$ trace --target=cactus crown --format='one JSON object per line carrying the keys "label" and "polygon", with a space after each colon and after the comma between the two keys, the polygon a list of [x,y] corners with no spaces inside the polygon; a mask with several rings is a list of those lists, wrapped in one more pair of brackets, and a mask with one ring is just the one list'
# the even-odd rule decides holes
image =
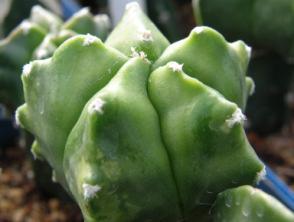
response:
{"label": "cactus crown", "polygon": [[25,70],[22,76],[26,103],[16,110],[20,124],[35,135],[36,139],[33,151],[48,161],[55,171],[56,178],[75,198],[82,210],[86,221],[178,221],[183,218],[189,222],[201,218],[205,221],[209,219],[208,211],[219,192],[232,187],[245,184],[253,184],[264,168],[247,141],[242,125],[244,118],[242,113],[250,88],[245,75],[249,56],[246,45],[242,42],[229,43],[217,32],[207,27],[195,28],[187,38],[170,45],[168,41],[141,10],[137,4],[128,5],[121,21],[108,37],[105,43],[91,35],[79,35],[71,38],[58,47],[51,58],[33,61]]}

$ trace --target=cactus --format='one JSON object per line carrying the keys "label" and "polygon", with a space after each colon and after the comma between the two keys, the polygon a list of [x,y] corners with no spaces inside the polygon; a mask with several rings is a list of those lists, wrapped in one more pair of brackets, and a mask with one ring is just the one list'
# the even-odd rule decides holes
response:
{"label": "cactus", "polygon": [[250,0],[246,1],[242,0],[220,0],[216,1],[212,0],[193,0],[195,14],[198,24],[202,25],[204,24],[212,27],[223,33],[225,37],[229,38],[230,40],[241,39],[253,46],[257,48],[267,48],[280,54],[285,58],[292,57],[294,56],[294,50],[293,46],[294,42],[294,29],[288,27],[292,27],[294,22],[294,13],[293,9],[294,3],[292,0]]}
{"label": "cactus", "polygon": [[249,93],[252,89],[252,80],[245,76],[250,52],[243,42],[227,43],[221,34],[207,27],[193,29],[187,38],[171,45],[135,3],[131,3],[126,6],[126,11],[121,21],[104,43],[96,37],[89,35],[80,35],[72,37],[58,47],[51,58],[33,61],[25,66],[22,76],[25,98],[25,104],[19,107],[16,113],[16,118],[21,125],[35,135],[33,150],[36,156],[47,160],[55,171],[56,179],[73,197],[79,205],[87,222],[102,221],[124,222],[137,221],[211,221],[209,210],[216,198],[217,194],[229,188],[258,182],[264,174],[264,167],[248,142],[242,126],[245,117],[242,113]]}
{"label": "cactus", "polygon": [[67,39],[79,33],[89,33],[97,36],[102,39],[105,39],[110,27],[109,21],[107,15],[97,15],[94,17],[87,9],[83,9],[63,24],[60,18],[39,6],[34,6],[31,11],[30,18],[24,21],[18,26],[13,31],[8,37],[0,42],[0,103],[7,105],[11,113],[20,104],[23,102],[23,98],[20,79],[21,67],[33,59],[42,59],[50,57],[58,46]]}
{"label": "cactus", "polygon": [[290,222],[294,221],[294,214],[283,205],[277,200],[269,195],[258,189],[248,186],[243,186],[236,188],[227,190],[224,192],[219,194],[215,203],[212,210],[213,222],[221,222],[223,221],[230,222]]}

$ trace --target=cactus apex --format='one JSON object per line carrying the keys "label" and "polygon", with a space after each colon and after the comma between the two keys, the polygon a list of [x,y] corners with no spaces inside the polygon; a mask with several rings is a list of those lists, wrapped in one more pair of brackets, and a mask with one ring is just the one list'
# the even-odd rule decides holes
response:
{"label": "cactus apex", "polygon": [[264,166],[261,171],[258,172],[256,176],[255,183],[257,184],[261,181],[265,179],[266,174],[266,170],[265,166]]}
{"label": "cactus apex", "polygon": [[28,77],[31,72],[32,68],[32,63],[31,62],[23,66],[23,72],[22,70],[23,75],[27,77],[27,75]]}
{"label": "cactus apex", "polygon": [[185,64],[180,64],[174,61],[170,62],[167,64],[167,67],[173,70],[173,72],[182,72],[183,70],[183,65]]}
{"label": "cactus apex", "polygon": [[88,46],[95,42],[98,38],[88,33],[85,37],[83,44],[83,46]]}
{"label": "cactus apex", "polygon": [[140,4],[139,6],[138,2],[132,1],[134,2],[131,2],[127,4],[126,3],[125,10],[131,10],[140,8]]}
{"label": "cactus apex", "polygon": [[102,111],[103,106],[105,103],[105,101],[101,100],[103,99],[98,98],[96,99],[92,102],[88,108],[88,111],[90,114],[98,112],[98,113],[103,114],[103,109]]}
{"label": "cactus apex", "polygon": [[98,185],[93,185],[85,183],[82,184],[83,191],[83,195],[85,200],[91,199],[91,198],[95,197],[96,193],[100,191],[101,189],[102,188]]}
{"label": "cactus apex", "polygon": [[24,34],[28,34],[29,31],[32,27],[32,25],[29,21],[25,20],[21,23],[21,28]]}
{"label": "cactus apex", "polygon": [[140,36],[139,36],[142,41],[146,41],[147,42],[151,41],[152,43],[153,39],[152,34],[150,30],[146,29],[140,31]]}
{"label": "cactus apex", "polygon": [[239,108],[237,108],[230,118],[226,120],[226,127],[227,125],[230,129],[231,128],[236,124],[243,124],[246,119],[246,116],[243,114],[241,109]]}
{"label": "cactus apex", "polygon": [[196,27],[191,31],[194,32],[197,34],[198,34],[202,33],[205,29],[205,27],[203,26],[198,26]]}
{"label": "cactus apex", "polygon": [[88,7],[85,7],[83,8],[74,14],[74,16],[82,16],[86,15],[90,13],[90,11]]}
{"label": "cactus apex", "polygon": [[145,61],[146,62],[150,63],[150,62],[147,57],[146,53],[144,51],[140,51],[138,52],[135,47],[131,47],[131,53],[132,51],[131,56],[132,58],[136,58],[138,57]]}

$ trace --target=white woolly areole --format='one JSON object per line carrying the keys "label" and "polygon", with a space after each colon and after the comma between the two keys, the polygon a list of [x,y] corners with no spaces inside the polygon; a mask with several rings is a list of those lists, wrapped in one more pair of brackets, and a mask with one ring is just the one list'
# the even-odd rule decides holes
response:
{"label": "white woolly areole", "polygon": [[97,112],[102,114],[103,112],[102,108],[103,108],[104,103],[105,105],[105,101],[101,100],[103,99],[98,98],[96,99],[90,104],[88,108],[88,112],[91,113]]}
{"label": "white woolly areole", "polygon": [[32,64],[30,63],[23,66],[23,75],[25,76],[29,76],[29,75],[31,72],[32,68]]}
{"label": "white woolly areole", "polygon": [[183,68],[183,64],[180,64],[174,61],[170,62],[169,62],[167,66],[169,68],[173,70],[173,72],[181,72]]}
{"label": "white woolly areole", "polygon": [[37,59],[42,59],[47,57],[48,55],[48,51],[44,49],[40,49],[36,51],[36,55]]}
{"label": "white woolly areole", "polygon": [[88,33],[89,34],[86,34],[83,44],[83,46],[88,46],[95,42],[97,39],[98,38],[94,36]]}
{"label": "white woolly areole", "polygon": [[141,31],[140,32],[140,36],[139,36],[142,41],[153,41],[153,39],[152,34],[150,30],[145,29]]}
{"label": "white woolly areole", "polygon": [[137,2],[133,1],[135,2],[131,2],[127,4],[126,3],[125,9],[128,10],[139,8],[140,8],[140,6]]}
{"label": "white woolly areole", "polygon": [[95,197],[96,193],[100,191],[101,189],[102,188],[98,185],[92,185],[85,183],[84,182],[82,186],[83,190],[83,195],[85,200],[90,199],[94,197]]}
{"label": "white woolly areole", "polygon": [[261,182],[260,181],[264,180],[266,176],[266,169],[264,166],[263,169],[259,172],[257,173],[256,178],[255,180],[257,184]]}
{"label": "white woolly areole", "polygon": [[242,112],[240,108],[237,108],[235,112],[232,114],[231,118],[227,119],[226,121],[226,125],[230,128],[232,128],[234,125],[240,123],[238,124],[243,124],[246,119],[246,117]]}
{"label": "white woolly areole", "polygon": [[134,58],[138,57],[148,62],[150,61],[148,59],[147,56],[144,51],[139,51],[141,52],[135,51],[137,50],[133,47],[131,47],[131,57]]}
{"label": "white woolly areole", "polygon": [[88,7],[84,7],[86,8],[83,8],[74,14],[76,16],[82,16],[86,15],[90,13],[90,11]]}
{"label": "white woolly areole", "polygon": [[193,30],[193,32],[197,33],[198,34],[199,34],[204,31],[205,28],[202,26],[197,26],[199,27],[195,27]]}
{"label": "white woolly areole", "polygon": [[24,34],[28,34],[29,30],[31,29],[32,25],[31,23],[27,21],[23,21],[21,24],[21,28]]}

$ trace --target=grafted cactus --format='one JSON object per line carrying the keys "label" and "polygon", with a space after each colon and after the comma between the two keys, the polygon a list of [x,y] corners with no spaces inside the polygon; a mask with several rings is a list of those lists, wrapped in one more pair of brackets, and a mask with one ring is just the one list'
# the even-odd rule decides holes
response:
{"label": "grafted cactus", "polygon": [[89,35],[79,35],[71,38],[58,47],[51,58],[33,61],[25,66],[22,76],[26,103],[17,110],[16,117],[21,125],[34,134],[36,139],[33,148],[35,155],[45,158],[55,171],[56,178],[73,196],[81,208],[86,221],[124,222],[137,221],[212,221],[208,212],[218,193],[236,186],[257,183],[264,175],[264,166],[257,157],[247,140],[242,125],[245,118],[242,112],[248,95],[252,88],[252,81],[245,76],[250,52],[243,42],[227,43],[219,33],[207,27],[194,28],[187,38],[171,45],[135,3],[130,3],[121,21],[103,44],[97,37]]}
{"label": "grafted cactus", "polygon": [[290,222],[294,221],[294,217],[293,213],[284,206],[278,201],[274,198],[260,190],[254,188],[249,186],[242,186],[237,188],[231,189],[219,194],[215,203],[212,210],[213,222],[224,222],[222,221],[231,222],[272,222]]}
{"label": "grafted cactus", "polygon": [[194,8],[197,19],[197,23],[201,25],[207,25],[214,28],[222,33],[231,40],[241,39],[255,47],[260,48],[268,48],[287,58],[290,57],[294,57],[294,29],[292,28],[294,21],[294,2],[291,0],[245,0],[220,0],[216,1],[212,0],[193,0]]}
{"label": "grafted cactus", "polygon": [[67,39],[79,33],[84,34],[89,33],[95,35],[101,39],[105,39],[110,27],[109,21],[107,15],[97,15],[94,17],[86,8],[77,13],[64,24],[61,19],[57,16],[39,6],[34,6],[31,11],[30,17],[15,28],[9,36],[0,42],[0,103],[2,103],[9,107],[10,111],[13,111],[17,106],[23,102],[23,97],[21,87],[20,75],[22,66],[33,59],[43,59],[51,56],[57,47]]}

